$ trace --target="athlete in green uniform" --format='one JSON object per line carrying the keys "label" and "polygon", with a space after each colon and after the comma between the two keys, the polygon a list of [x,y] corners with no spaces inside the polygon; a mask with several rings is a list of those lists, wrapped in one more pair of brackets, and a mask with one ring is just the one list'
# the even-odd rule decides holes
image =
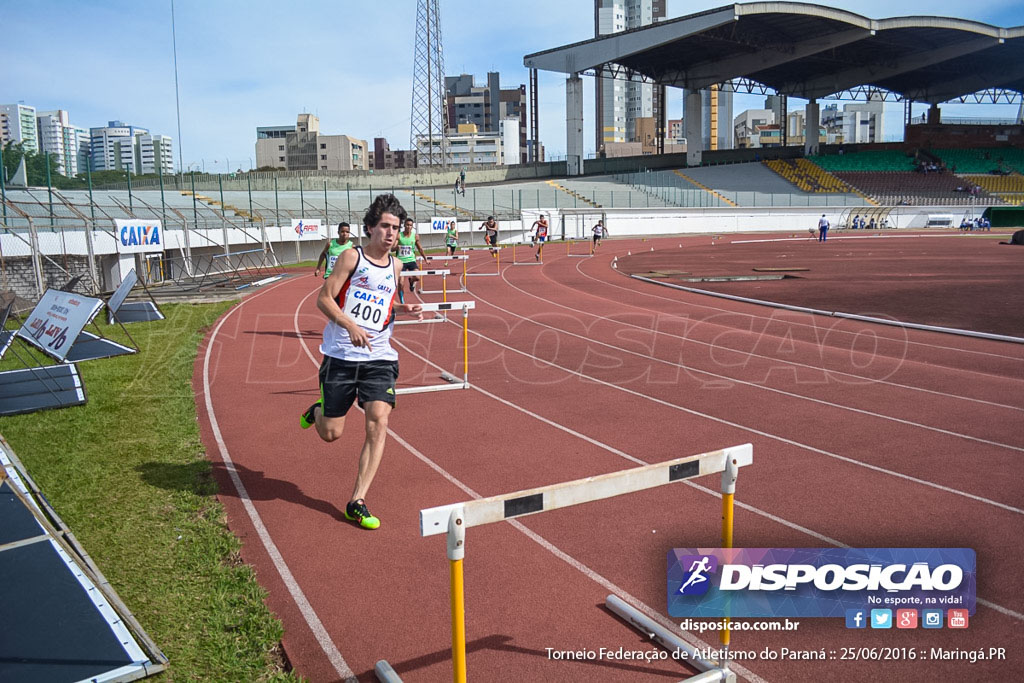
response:
{"label": "athlete in green uniform", "polygon": [[[402,262],[402,271],[417,271],[416,254],[417,249],[422,258],[426,261],[426,255],[414,230],[414,220],[408,217],[404,223],[404,229],[399,235],[397,244],[394,250],[397,254],[398,260]],[[414,293],[418,278],[411,276],[402,280],[409,280],[410,292]],[[400,292],[404,292],[404,288],[400,286]],[[400,299],[404,301],[404,294]]]}
{"label": "athlete in green uniform", "polygon": [[[316,276],[320,276],[322,272],[325,279],[330,275],[339,256],[346,250],[352,248],[354,244],[350,237],[350,225],[346,222],[341,222],[338,227],[338,238],[330,240],[321,253],[318,260],[316,268],[314,272]],[[322,271],[320,267],[326,264],[326,269]]]}
{"label": "athlete in green uniform", "polygon": [[458,236],[457,223],[455,219],[448,221],[445,237],[446,248],[448,256],[454,256],[458,245]]}

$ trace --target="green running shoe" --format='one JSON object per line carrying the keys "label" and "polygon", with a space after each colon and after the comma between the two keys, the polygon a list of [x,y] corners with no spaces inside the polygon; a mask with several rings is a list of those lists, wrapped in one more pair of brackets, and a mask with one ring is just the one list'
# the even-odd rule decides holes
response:
{"label": "green running shoe", "polygon": [[307,429],[315,424],[315,411],[316,407],[321,405],[320,400],[309,407],[300,417],[300,425],[302,429]]}
{"label": "green running shoe", "polygon": [[380,520],[372,515],[368,510],[363,500],[361,499],[354,502],[349,502],[346,507],[345,514],[346,519],[355,521],[363,528],[371,530],[377,529],[380,525]]}

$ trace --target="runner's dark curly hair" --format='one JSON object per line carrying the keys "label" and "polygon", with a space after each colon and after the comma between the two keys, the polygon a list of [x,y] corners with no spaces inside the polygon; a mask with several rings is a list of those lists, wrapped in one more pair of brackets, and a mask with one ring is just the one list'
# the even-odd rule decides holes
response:
{"label": "runner's dark curly hair", "polygon": [[384,213],[390,213],[399,219],[400,226],[404,222],[408,214],[394,195],[389,193],[387,194],[378,195],[368,209],[363,220],[365,234],[369,235],[369,229],[379,224],[381,217]]}

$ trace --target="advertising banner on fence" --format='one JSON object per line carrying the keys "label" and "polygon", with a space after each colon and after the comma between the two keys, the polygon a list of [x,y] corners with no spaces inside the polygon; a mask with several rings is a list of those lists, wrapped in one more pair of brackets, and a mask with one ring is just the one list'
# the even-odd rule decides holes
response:
{"label": "advertising banner on fence", "polygon": [[326,238],[326,233],[324,232],[321,219],[306,219],[292,219],[292,231],[295,240],[319,240]]}
{"label": "advertising banner on fence", "polygon": [[49,288],[44,294],[18,331],[18,335],[47,354],[60,361],[64,361],[72,346],[85,326],[92,320],[103,304],[102,300]]}
{"label": "advertising banner on fence", "polygon": [[431,232],[436,233],[445,233],[450,228],[457,230],[457,219],[453,217],[433,217],[431,220]]}
{"label": "advertising banner on fence", "polygon": [[676,617],[845,617],[848,610],[883,614],[896,608],[962,610],[974,615],[976,583],[975,551],[964,548],[783,548],[677,549],[668,552],[667,586],[669,615]]}
{"label": "advertising banner on fence", "polygon": [[159,252],[164,250],[164,235],[160,220],[148,220],[144,221],[132,219],[114,219],[116,244],[119,253]]}

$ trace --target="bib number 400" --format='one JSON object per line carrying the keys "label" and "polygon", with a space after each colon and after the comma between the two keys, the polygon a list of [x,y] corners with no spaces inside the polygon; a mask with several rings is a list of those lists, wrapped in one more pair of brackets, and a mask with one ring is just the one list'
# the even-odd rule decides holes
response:
{"label": "bib number 400", "polygon": [[371,323],[375,326],[380,324],[383,314],[381,308],[372,306],[368,304],[356,303],[351,310],[352,317],[358,322]]}

